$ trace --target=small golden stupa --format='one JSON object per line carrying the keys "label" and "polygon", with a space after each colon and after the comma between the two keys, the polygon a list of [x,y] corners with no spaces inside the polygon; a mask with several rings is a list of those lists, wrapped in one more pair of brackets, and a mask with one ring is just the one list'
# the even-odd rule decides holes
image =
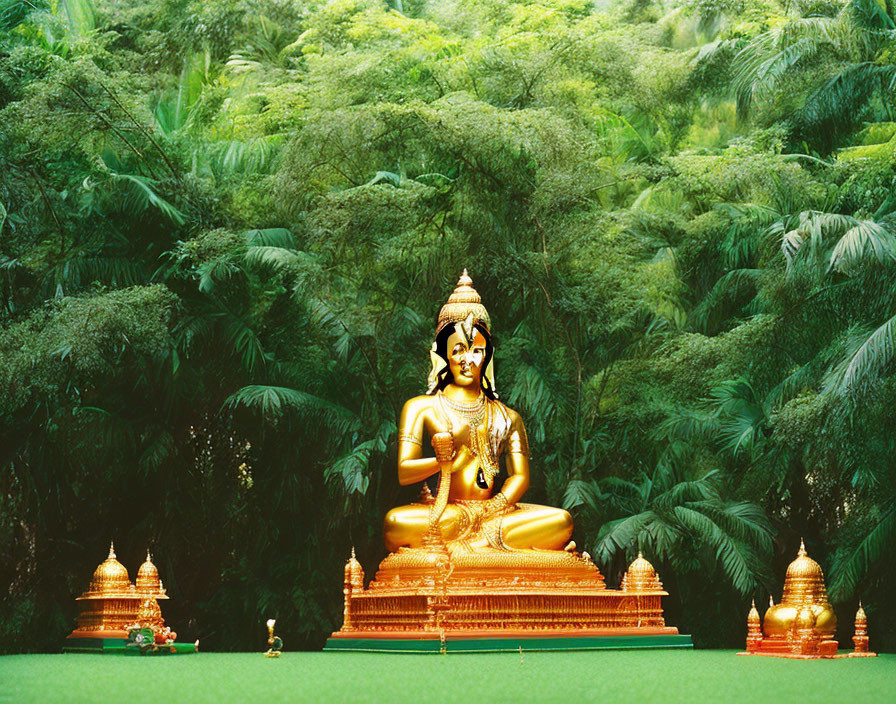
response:
{"label": "small golden stupa", "polygon": [[854,652],[847,654],[850,657],[876,657],[876,653],[869,652],[869,639],[867,633],[867,617],[860,600],[855,619],[855,632],[852,639],[854,643]]}
{"label": "small golden stupa", "polygon": [[[326,650],[516,650],[520,648],[691,647],[690,638],[665,624],[660,598],[666,595],[655,569],[639,552],[618,589],[608,589],[601,573],[587,553],[578,554],[571,539],[573,520],[566,510],[521,501],[531,479],[527,433],[520,415],[500,401],[496,388],[490,316],[465,269],[445,305],[440,309],[430,356],[432,365],[425,394],[409,399],[402,410],[398,431],[398,482],[403,485],[422,484],[419,501],[391,509],[384,518],[384,539],[389,553],[366,589],[363,569],[353,551],[344,571],[344,625],[327,642]],[[434,496],[424,481],[438,476],[438,490]]]}
{"label": "small golden stupa", "polygon": [[[819,564],[808,555],[802,540],[797,557],[787,568],[781,603],[775,605],[772,597],[759,631],[759,615],[754,602],[748,616],[747,649],[740,655],[758,655],[802,659],[845,657],[846,655],[838,656],[838,643],[834,638],[838,621],[828,600],[823,573]],[[856,654],[862,643],[867,651],[864,614],[860,607],[863,632],[859,632],[859,613],[856,620]]]}
{"label": "small golden stupa", "polygon": [[[149,598],[156,604],[158,599],[168,599],[159,577],[158,572],[149,555],[138,571],[136,586],[130,581],[128,571],[116,558],[114,544],[110,544],[109,556],[96,569],[92,577],[89,589],[76,599],[82,604],[75,629],[67,639],[88,638],[92,639],[115,638],[122,639],[127,637],[127,627],[137,621],[141,606]],[[164,624],[159,611],[158,620]]]}

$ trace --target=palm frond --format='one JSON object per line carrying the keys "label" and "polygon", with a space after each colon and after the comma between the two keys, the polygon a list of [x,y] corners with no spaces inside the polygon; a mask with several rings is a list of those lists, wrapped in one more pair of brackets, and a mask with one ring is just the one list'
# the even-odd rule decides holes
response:
{"label": "palm frond", "polygon": [[198,288],[200,292],[211,295],[217,283],[228,279],[241,272],[240,268],[235,264],[225,259],[216,259],[207,262],[203,262],[198,266],[196,271],[199,275],[199,279]]}
{"label": "palm frond", "polygon": [[886,4],[882,4],[876,0],[850,0],[844,9],[858,26],[874,30],[891,30],[896,29],[896,24],[893,19],[888,13]]}
{"label": "palm frond", "polygon": [[692,323],[696,329],[706,334],[714,327],[711,323],[714,318],[725,317],[719,310],[723,303],[738,299],[746,293],[755,293],[761,280],[768,273],[761,269],[736,269],[725,274],[719,278],[710,290],[693,310],[690,315]]}
{"label": "palm frond", "polygon": [[96,29],[96,20],[95,11],[91,0],[63,0],[62,5],[65,15],[65,19],[71,33],[76,37],[83,38]]}
{"label": "palm frond", "polygon": [[23,22],[31,13],[37,10],[44,10],[49,8],[49,3],[44,0],[0,0],[0,30],[5,31],[12,29]]}
{"label": "palm frond", "polygon": [[195,172],[204,173],[209,172],[219,177],[244,176],[248,174],[265,174],[271,172],[277,156],[287,142],[287,136],[283,134],[272,134],[243,139],[235,139],[228,141],[217,141],[197,147],[194,153]]}
{"label": "palm frond", "polygon": [[251,374],[266,361],[266,356],[260,340],[256,332],[240,317],[228,314],[224,319],[223,330],[231,347],[238,356],[243,367]]}
{"label": "palm frond", "polygon": [[281,270],[297,263],[301,259],[300,255],[296,251],[279,247],[265,246],[253,246],[247,248],[245,255],[246,262],[252,265],[267,267],[274,270]]}
{"label": "palm frond", "polygon": [[617,554],[624,554],[638,544],[638,538],[641,533],[657,516],[651,511],[644,512],[609,522],[603,525],[597,539],[594,544],[592,551],[598,562],[606,564],[611,562]]}
{"label": "palm frond", "polygon": [[597,484],[592,481],[586,481],[578,479],[573,479],[568,482],[563,498],[562,503],[563,508],[570,510],[583,505],[587,505],[596,511],[598,500],[603,496]]}
{"label": "palm frond", "polygon": [[862,539],[852,546],[840,548],[836,553],[830,571],[830,594],[833,601],[842,601],[854,597],[861,582],[876,566],[893,564],[893,547],[896,543],[896,505],[892,504],[882,510],[878,519]]}
{"label": "palm frond", "polygon": [[268,228],[264,229],[257,229],[246,231],[244,234],[247,246],[254,247],[274,247],[288,249],[294,249],[296,244],[291,232],[285,228]]}
{"label": "palm frond", "polygon": [[148,205],[156,208],[171,221],[177,225],[182,225],[186,220],[186,216],[172,204],[157,194],[153,187],[157,184],[153,179],[133,174],[127,174],[111,172],[115,178],[133,184],[136,191]]}
{"label": "palm frond", "polygon": [[871,61],[848,65],[814,91],[795,115],[798,134],[806,138],[813,137],[830,148],[834,135],[847,133],[860,123],[868,103],[876,93],[883,91],[885,101],[887,92],[892,91],[896,75],[896,66],[883,66]]}
{"label": "palm frond", "polygon": [[265,417],[276,418],[291,409],[309,420],[322,422],[328,429],[342,435],[357,431],[360,425],[360,420],[357,415],[345,407],[311,394],[288,387],[265,385],[249,385],[241,388],[229,396],[224,403],[224,408],[233,408],[241,406],[261,411]]}
{"label": "palm frond", "polygon": [[774,531],[767,515],[760,505],[749,501],[730,502],[706,502],[700,503],[700,511],[707,515],[730,536],[747,544],[754,545],[760,550],[770,555],[773,550],[773,543]]}
{"label": "palm frond", "polygon": [[735,56],[733,67],[734,77],[733,85],[739,114],[746,116],[752,111],[753,106],[766,101],[774,95],[782,78],[797,67],[806,66],[823,52],[829,50],[848,55],[856,42],[856,32],[849,22],[845,22],[842,17],[808,17],[792,19],[756,37]]}
{"label": "palm frond", "polygon": [[691,501],[701,501],[719,498],[718,491],[712,480],[718,475],[718,470],[713,470],[697,480],[677,482],[655,498],[655,505],[665,511],[671,510],[674,506]]}
{"label": "palm frond", "polygon": [[839,239],[832,252],[830,259],[830,269],[846,273],[854,270],[867,255],[882,263],[889,263],[896,262],[896,238],[886,229],[880,225],[870,220],[860,220]]}
{"label": "palm frond", "polygon": [[852,395],[860,392],[892,366],[896,357],[896,315],[885,322],[865,337],[858,339],[861,343],[829,372],[822,392],[838,395]]}
{"label": "palm frond", "polygon": [[170,136],[179,131],[191,127],[195,111],[205,86],[210,80],[211,56],[209,52],[195,54],[185,59],[179,79],[176,94],[166,93],[158,97],[153,112],[156,125],[163,134]]}
{"label": "palm frond", "polygon": [[686,529],[692,533],[695,538],[705,543],[714,550],[718,566],[734,588],[742,594],[748,594],[758,586],[755,570],[757,562],[755,555],[744,542],[733,539],[709,517],[696,508],[682,505],[675,507],[674,512],[676,517]]}

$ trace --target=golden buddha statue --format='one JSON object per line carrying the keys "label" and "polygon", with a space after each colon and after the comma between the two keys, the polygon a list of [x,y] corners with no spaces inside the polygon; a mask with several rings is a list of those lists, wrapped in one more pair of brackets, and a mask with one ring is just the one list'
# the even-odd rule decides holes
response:
{"label": "golden buddha statue", "polygon": [[[450,463],[447,501],[438,518],[438,528],[450,551],[521,550],[528,549],[551,550],[575,547],[569,543],[573,528],[572,516],[563,509],[519,503],[529,484],[529,454],[525,428],[519,414],[497,400],[493,371],[493,348],[489,329],[490,319],[465,269],[453,293],[441,310],[431,355],[433,365],[426,394],[410,399],[403,408],[399,425],[398,474],[400,485],[417,484],[440,472],[445,464]],[[402,547],[421,547],[428,529],[432,506],[418,503],[392,509],[385,517],[384,535],[387,549],[394,552]],[[423,457],[423,435],[431,436],[436,457]],[[503,455],[508,476],[499,491],[495,490]]]}
{"label": "golden buddha statue", "polygon": [[[622,590],[611,590],[588,554],[579,555],[570,541],[574,522],[566,510],[520,502],[530,483],[528,443],[521,416],[497,399],[489,316],[465,269],[451,295],[439,312],[426,393],[407,401],[400,416],[398,442],[398,479],[401,485],[419,484],[438,474],[439,486],[434,498],[424,482],[421,501],[389,510],[384,521],[384,540],[390,554],[381,562],[374,580],[365,588],[363,570],[353,551],[344,573],[344,625],[327,643],[327,650],[397,649],[396,641],[413,650],[447,651],[481,638],[513,638],[512,651],[538,635],[541,648],[562,648],[566,638],[577,638],[577,647],[607,647],[606,636],[612,636],[616,648],[628,636],[656,647],[690,647],[690,638],[665,625],[660,601],[665,592],[652,565],[639,554],[626,575]],[[426,443],[432,446],[434,457],[423,456]],[[508,477],[501,483],[502,463]]]}

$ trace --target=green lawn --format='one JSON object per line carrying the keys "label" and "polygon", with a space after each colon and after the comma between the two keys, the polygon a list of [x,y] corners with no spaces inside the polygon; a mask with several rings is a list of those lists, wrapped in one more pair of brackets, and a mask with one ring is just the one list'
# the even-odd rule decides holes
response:
{"label": "green lawn", "polygon": [[557,701],[572,704],[585,700],[602,704],[686,702],[743,702],[752,704],[862,702],[896,702],[896,654],[872,659],[824,661],[794,661],[768,658],[736,657],[733,651],[594,651],[565,653],[537,652],[524,653],[524,663],[518,654],[405,655],[285,652],[279,660],[266,659],[260,654],[199,653],[195,655],[162,657],[83,655],[29,655],[0,657],[0,702],[58,702],[147,701],[161,703],[249,701],[354,702],[412,703]]}

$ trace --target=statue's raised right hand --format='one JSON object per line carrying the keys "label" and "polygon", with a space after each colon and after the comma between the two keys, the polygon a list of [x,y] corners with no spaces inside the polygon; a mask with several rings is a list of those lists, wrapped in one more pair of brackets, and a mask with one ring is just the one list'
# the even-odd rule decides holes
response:
{"label": "statue's raised right hand", "polygon": [[438,463],[450,462],[454,456],[454,440],[451,432],[439,432],[432,435],[431,441]]}

